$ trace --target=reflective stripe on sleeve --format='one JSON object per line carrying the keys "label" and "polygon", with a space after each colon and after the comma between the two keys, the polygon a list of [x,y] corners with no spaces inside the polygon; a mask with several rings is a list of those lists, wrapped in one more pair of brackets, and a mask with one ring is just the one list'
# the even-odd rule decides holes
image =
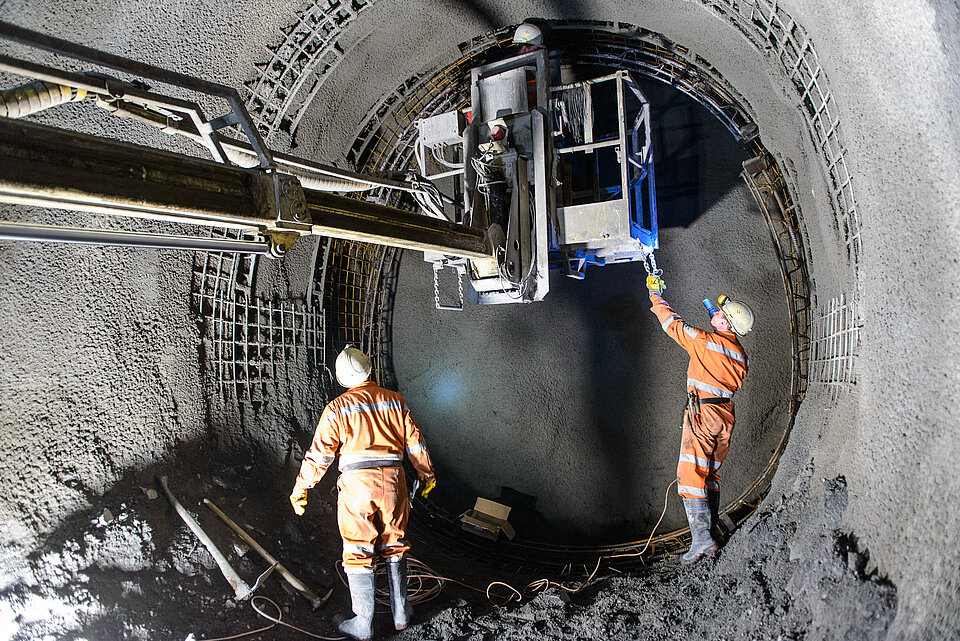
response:
{"label": "reflective stripe on sleeve", "polygon": [[663,330],[666,331],[674,321],[681,319],[679,315],[673,315],[663,321],[661,325]]}
{"label": "reflective stripe on sleeve", "polygon": [[419,453],[425,450],[425,445],[421,442],[415,445],[406,447],[406,453],[409,455],[414,455]]}
{"label": "reflective stripe on sleeve", "polygon": [[370,413],[387,410],[398,409],[402,409],[403,405],[401,401],[396,400],[385,401],[374,403],[360,403],[344,406],[339,411],[339,415],[344,416],[356,413]]}
{"label": "reflective stripe on sleeve", "polygon": [[733,392],[707,384],[692,378],[687,378],[687,385],[699,390],[724,398],[731,398],[735,395]]}
{"label": "reflective stripe on sleeve", "polygon": [[678,492],[693,495],[697,497],[705,498],[707,497],[707,493],[705,489],[688,486],[680,485],[678,483]]}
{"label": "reflective stripe on sleeve", "polygon": [[375,467],[398,467],[402,464],[403,454],[375,453],[377,454],[341,454],[340,458],[339,467],[340,471],[347,471],[355,469],[363,469]]}
{"label": "reflective stripe on sleeve", "polygon": [[743,354],[735,351],[713,342],[707,340],[705,345],[707,349],[723,354],[740,362],[746,364],[746,359]]}
{"label": "reflective stripe on sleeve", "polygon": [[316,452],[308,451],[304,458],[311,461],[315,465],[319,467],[329,467],[333,462],[335,457],[322,455]]}
{"label": "reflective stripe on sleeve", "polygon": [[696,329],[689,326],[685,326],[684,329],[685,333],[692,339],[696,339],[698,334]]}

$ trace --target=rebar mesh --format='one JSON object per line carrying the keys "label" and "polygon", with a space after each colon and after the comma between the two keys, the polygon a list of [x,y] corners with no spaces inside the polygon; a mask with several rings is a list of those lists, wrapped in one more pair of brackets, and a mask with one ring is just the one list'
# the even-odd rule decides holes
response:
{"label": "rebar mesh", "polygon": [[381,325],[385,271],[390,267],[395,256],[395,248],[332,238],[329,256],[329,272],[326,278],[326,298],[328,309],[331,347],[336,353],[349,344],[357,346],[368,354],[373,361],[375,377],[378,381],[383,380],[380,350]]}
{"label": "rebar mesh", "polygon": [[856,383],[854,361],[855,353],[859,346],[859,318],[853,302],[848,300],[844,293],[830,300],[821,313],[814,321],[810,367],[810,383],[829,386],[835,399],[841,390]]}
{"label": "rebar mesh", "polygon": [[775,59],[796,89],[810,133],[830,178],[829,186],[841,238],[846,247],[848,257],[859,280],[858,264],[861,257],[861,225],[853,190],[853,180],[846,163],[842,129],[827,78],[809,34],[786,10],[778,0],[699,0],[704,4],[731,21],[754,46]]}
{"label": "rebar mesh", "polygon": [[259,78],[248,85],[253,93],[246,103],[265,139],[269,142],[278,131],[294,134],[304,114],[320,87],[324,76],[337,66],[345,53],[338,43],[341,33],[369,3],[364,0],[316,0],[300,13],[296,23],[284,30],[284,39],[273,51],[270,59],[260,71]]}
{"label": "rebar mesh", "polygon": [[[257,256],[252,256],[209,252],[196,254],[192,286],[194,311],[204,322],[204,365],[218,392],[226,400],[233,400],[239,404],[250,403],[255,409],[273,394],[289,363],[302,359],[312,367],[325,368],[325,329],[319,288],[308,301],[285,300],[262,300],[253,296],[251,287]],[[240,238],[240,232],[212,227],[211,234],[218,237]]]}

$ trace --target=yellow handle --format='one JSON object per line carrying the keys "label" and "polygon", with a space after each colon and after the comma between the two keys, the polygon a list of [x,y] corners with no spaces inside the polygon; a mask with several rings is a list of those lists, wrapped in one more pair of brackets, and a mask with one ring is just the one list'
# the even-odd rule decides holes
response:
{"label": "yellow handle", "polygon": [[647,276],[646,285],[649,289],[654,290],[659,294],[663,292],[667,288],[662,278],[656,275],[651,274]]}

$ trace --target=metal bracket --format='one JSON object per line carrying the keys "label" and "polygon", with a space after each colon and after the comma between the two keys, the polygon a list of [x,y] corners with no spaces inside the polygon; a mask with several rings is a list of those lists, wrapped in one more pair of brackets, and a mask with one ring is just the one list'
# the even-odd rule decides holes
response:
{"label": "metal bracket", "polygon": [[240,124],[240,118],[234,111],[213,119],[204,124],[210,127],[211,132],[230,126]]}
{"label": "metal bracket", "polygon": [[305,193],[297,178],[293,176],[272,171],[256,172],[254,195],[256,206],[264,219],[276,221],[262,232],[269,245],[268,255],[274,258],[279,258],[285,255],[301,235],[310,233],[311,227]]}
{"label": "metal bracket", "polygon": [[267,256],[273,258],[281,258],[286,255],[295,242],[300,238],[301,234],[295,231],[290,231],[273,228],[265,231],[263,235],[268,244],[268,251]]}

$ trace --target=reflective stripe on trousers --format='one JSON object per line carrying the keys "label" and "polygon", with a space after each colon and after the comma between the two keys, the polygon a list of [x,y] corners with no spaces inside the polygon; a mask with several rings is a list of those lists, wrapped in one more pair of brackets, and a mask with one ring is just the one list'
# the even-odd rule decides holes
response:
{"label": "reflective stripe on trousers", "polygon": [[338,480],[338,523],[343,542],[343,566],[348,572],[366,568],[372,568],[378,555],[385,558],[400,557],[410,548],[404,539],[410,509],[404,472],[398,467],[356,469],[342,473]]}
{"label": "reflective stripe on trousers", "polygon": [[701,404],[699,417],[695,426],[691,422],[689,410],[684,410],[682,437],[677,472],[678,492],[682,498],[706,498],[708,491],[720,491],[720,476],[718,472],[728,453],[730,437],[734,427],[735,419],[733,403],[725,403],[718,405]]}

